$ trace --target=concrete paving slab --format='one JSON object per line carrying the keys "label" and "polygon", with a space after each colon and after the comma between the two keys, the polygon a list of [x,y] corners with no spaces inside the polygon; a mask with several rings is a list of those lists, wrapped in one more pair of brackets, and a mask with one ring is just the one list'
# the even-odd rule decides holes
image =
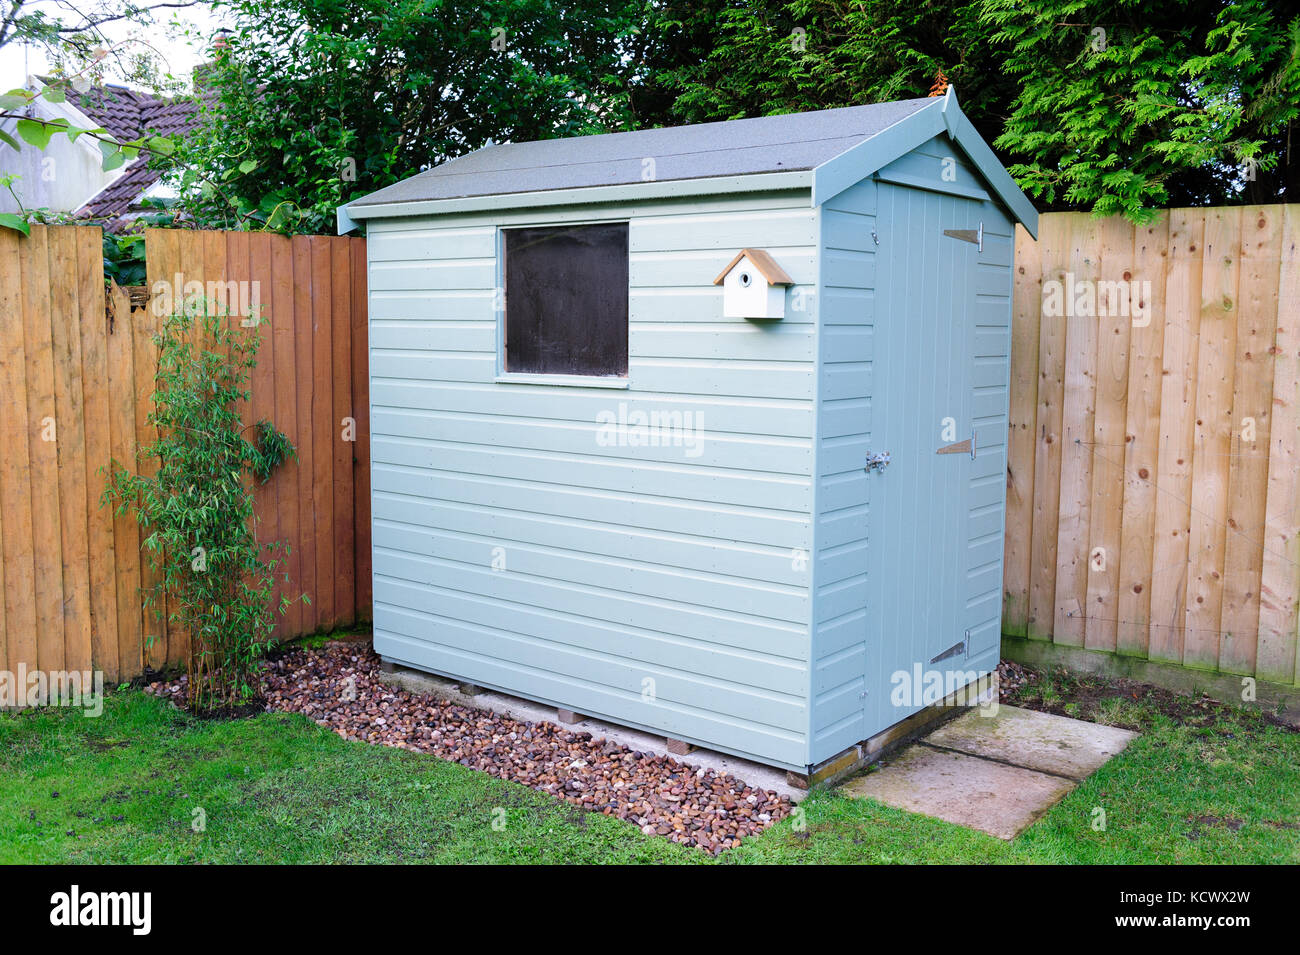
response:
{"label": "concrete paving slab", "polygon": [[992,716],[974,710],[942,726],[924,740],[931,745],[1004,762],[1025,768],[1082,780],[1124,749],[1137,734],[1127,730],[1001,704]]}
{"label": "concrete paving slab", "polygon": [[1009,841],[1025,829],[1074,787],[1072,780],[976,756],[936,748],[920,743],[912,745],[878,770],[848,781],[841,789],[847,796],[872,797],[885,804],[953,822]]}

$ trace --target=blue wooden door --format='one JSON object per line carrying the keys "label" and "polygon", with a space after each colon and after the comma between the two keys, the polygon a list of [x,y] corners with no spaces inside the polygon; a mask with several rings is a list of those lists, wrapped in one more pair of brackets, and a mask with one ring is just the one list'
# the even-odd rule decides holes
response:
{"label": "blue wooden door", "polygon": [[974,431],[972,384],[979,251],[976,244],[944,233],[950,231],[978,233],[991,208],[987,202],[880,183],[879,194],[879,264],[875,318],[871,451],[889,453],[889,464],[868,474],[871,605],[868,610],[869,647],[865,717],[873,734],[933,702],[937,686],[963,685],[969,660],[969,632],[975,624],[967,600],[970,553],[971,487],[976,465],[970,446]]}

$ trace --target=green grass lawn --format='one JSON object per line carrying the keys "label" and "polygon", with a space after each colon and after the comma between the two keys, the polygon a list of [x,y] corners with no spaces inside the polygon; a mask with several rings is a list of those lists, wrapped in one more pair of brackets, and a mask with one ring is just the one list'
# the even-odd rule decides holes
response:
{"label": "green grass lawn", "polygon": [[[260,862],[323,863],[377,862],[700,863],[711,861],[702,852],[643,835],[634,825],[579,811],[540,793],[438,759],[344,740],[301,717],[279,714],[226,722],[197,721],[134,689],[110,695],[101,719],[87,719],[74,709],[0,714],[0,862]],[[1139,727],[1144,734],[1012,843],[867,801],[816,792],[802,804],[803,811],[716,860],[723,863],[923,863],[927,862],[1236,863],[1300,862],[1300,736],[1242,711],[1214,708],[1173,720],[1151,702],[1120,697],[1090,702],[1097,719]],[[1057,677],[1046,681],[1037,695],[1046,703],[1067,706],[1077,683]],[[1106,810],[1106,831],[1093,831],[1094,808]],[[205,831],[194,832],[195,809],[202,810]]]}

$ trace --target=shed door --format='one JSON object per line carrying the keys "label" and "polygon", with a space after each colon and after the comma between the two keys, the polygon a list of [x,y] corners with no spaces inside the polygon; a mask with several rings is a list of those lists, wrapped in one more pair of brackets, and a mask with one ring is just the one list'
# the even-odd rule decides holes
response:
{"label": "shed door", "polygon": [[873,603],[868,612],[869,645],[880,648],[867,675],[866,718],[874,734],[934,701],[924,696],[932,672],[966,683],[960,674],[968,670],[967,632],[974,624],[966,600],[970,545],[969,518],[974,464],[968,443],[972,438],[972,387],[978,246],[945,234],[945,230],[979,230],[981,218],[989,219],[990,205],[981,201],[880,183],[879,188],[879,234],[871,440],[870,451],[889,451],[890,464],[869,474],[869,582]]}

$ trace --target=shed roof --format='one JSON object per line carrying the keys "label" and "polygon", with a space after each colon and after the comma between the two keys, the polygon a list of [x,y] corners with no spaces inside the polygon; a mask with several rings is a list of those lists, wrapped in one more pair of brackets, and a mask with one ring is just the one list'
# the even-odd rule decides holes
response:
{"label": "shed roof", "polygon": [[956,105],[951,86],[946,97],[904,100],[827,110],[676,127],[489,146],[447,162],[340,207],[340,232],[358,219],[438,213],[512,205],[543,205],[788,188],[812,188],[814,205],[822,202],[945,129],[968,155],[1012,213],[1034,233],[1037,225],[1033,208]]}
{"label": "shed roof", "polygon": [[668,181],[812,169],[934,101],[916,99],[836,109],[693,125],[488,146],[380,190],[350,204],[352,208],[390,203],[646,182],[646,160],[654,160],[649,179]]}

